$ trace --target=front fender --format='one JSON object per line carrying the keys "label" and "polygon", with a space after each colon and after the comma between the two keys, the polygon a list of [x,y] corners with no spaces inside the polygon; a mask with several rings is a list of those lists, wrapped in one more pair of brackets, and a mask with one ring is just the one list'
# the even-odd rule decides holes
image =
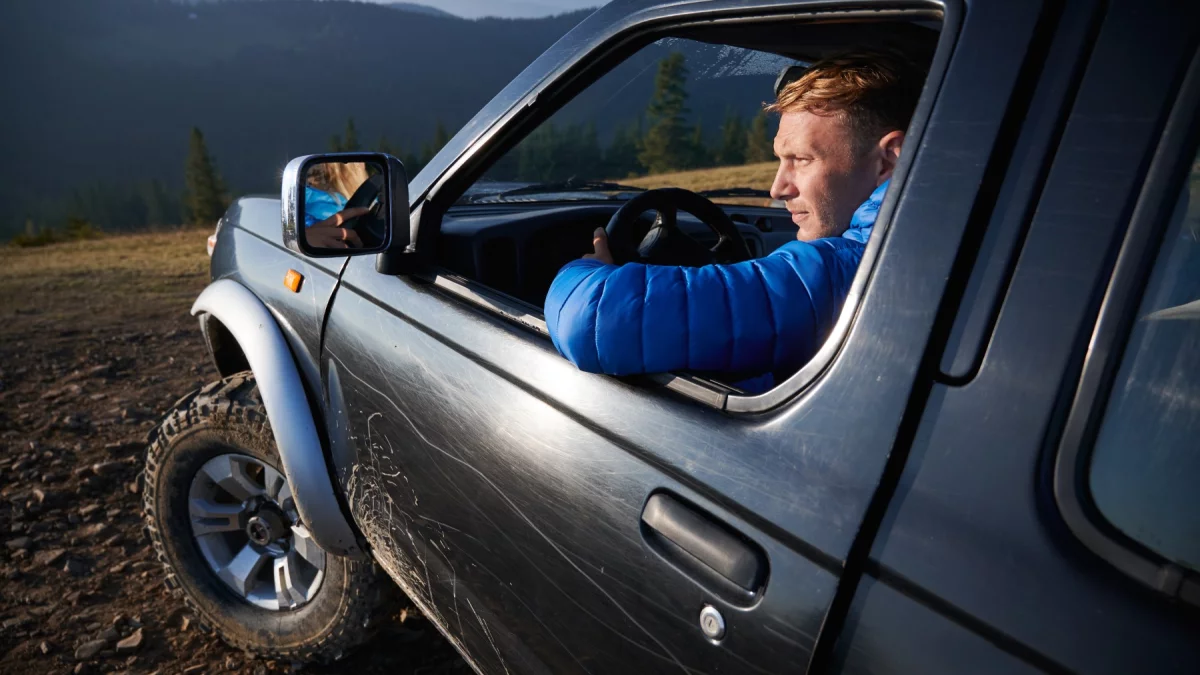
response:
{"label": "front fender", "polygon": [[338,555],[361,557],[365,556],[338,501],[333,481],[328,471],[316,425],[295,360],[283,335],[273,316],[261,300],[244,286],[230,279],[221,279],[209,285],[196,300],[191,310],[192,315],[208,314],[220,321],[236,341],[254,375],[269,418],[284,470],[292,489],[298,513],[319,546],[324,550]]}

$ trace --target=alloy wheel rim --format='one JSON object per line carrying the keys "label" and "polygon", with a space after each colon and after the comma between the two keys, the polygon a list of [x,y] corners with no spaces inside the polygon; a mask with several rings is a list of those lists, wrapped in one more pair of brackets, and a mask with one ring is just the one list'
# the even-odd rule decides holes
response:
{"label": "alloy wheel rim", "polygon": [[285,476],[276,469],[253,457],[231,453],[217,456],[206,462],[192,479],[188,497],[189,517],[193,538],[206,564],[228,589],[255,606],[272,611],[297,610],[314,598],[324,578],[325,552],[319,548],[299,519],[291,489]]}

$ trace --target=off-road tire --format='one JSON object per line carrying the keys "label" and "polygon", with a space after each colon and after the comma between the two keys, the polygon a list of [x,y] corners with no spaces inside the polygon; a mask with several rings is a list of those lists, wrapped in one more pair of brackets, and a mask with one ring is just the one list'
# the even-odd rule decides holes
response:
{"label": "off-road tire", "polygon": [[378,620],[386,618],[398,603],[398,589],[371,561],[358,561],[326,553],[325,577],[314,598],[294,611],[273,611],[257,607],[227,588],[205,562],[192,535],[187,503],[190,484],[201,464],[219,454],[232,452],[249,455],[283,472],[265,409],[252,374],[246,371],[214,382],[180,399],[151,435],[143,475],[143,501],[145,532],[165,570],[167,587],[196,615],[202,631],[212,630],[233,647],[261,657],[303,662],[335,661],[368,638]]}

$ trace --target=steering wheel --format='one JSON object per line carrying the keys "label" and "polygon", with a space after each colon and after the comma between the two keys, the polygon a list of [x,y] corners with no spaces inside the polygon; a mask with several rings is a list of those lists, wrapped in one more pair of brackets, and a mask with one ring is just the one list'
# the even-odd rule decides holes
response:
{"label": "steering wheel", "polygon": [[373,248],[382,244],[386,235],[386,193],[383,189],[384,185],[384,174],[378,173],[371,176],[359,186],[347,201],[343,209],[358,207],[370,208],[369,212],[360,216],[346,220],[343,226],[353,228],[362,241],[364,248]]}
{"label": "steering wheel", "polygon": [[[618,264],[630,262],[690,266],[696,267],[714,263],[734,263],[750,259],[752,255],[744,238],[728,215],[710,200],[691,191],[679,188],[660,188],[640,193],[623,204],[611,218],[606,228],[611,253]],[[680,210],[696,217],[718,235],[718,242],[710,248],[697,241],[678,228],[677,215]],[[647,233],[638,233],[645,221],[641,217],[646,211],[655,211],[658,215]],[[640,244],[635,243],[640,236]]]}

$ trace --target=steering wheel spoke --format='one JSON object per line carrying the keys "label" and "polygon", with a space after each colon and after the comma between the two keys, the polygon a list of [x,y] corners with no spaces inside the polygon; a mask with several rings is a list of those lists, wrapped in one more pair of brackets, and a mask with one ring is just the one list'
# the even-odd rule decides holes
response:
{"label": "steering wheel spoke", "polygon": [[[626,202],[611,218],[606,228],[611,250],[617,263],[636,262],[698,266],[716,263],[740,262],[751,257],[748,246],[734,223],[722,209],[706,198],[693,192],[678,188],[663,188],[643,192]],[[711,248],[704,246],[678,228],[678,211],[683,211],[697,218],[718,235],[718,243]],[[634,241],[638,234],[637,224],[641,215],[648,211],[657,211],[655,223],[639,243]]]}

